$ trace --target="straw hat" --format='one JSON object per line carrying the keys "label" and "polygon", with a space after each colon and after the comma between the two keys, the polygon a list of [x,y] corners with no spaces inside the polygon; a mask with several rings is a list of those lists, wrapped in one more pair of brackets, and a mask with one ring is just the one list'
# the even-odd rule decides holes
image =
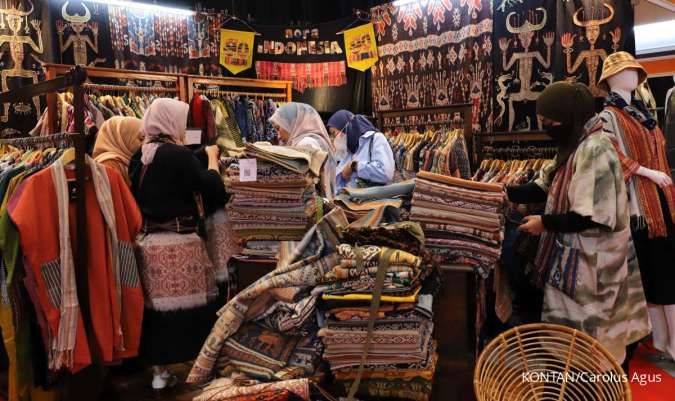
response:
{"label": "straw hat", "polygon": [[637,69],[639,80],[638,85],[642,84],[647,78],[647,72],[635,59],[629,52],[621,51],[609,55],[605,60],[603,66],[602,74],[597,85],[600,88],[606,91],[610,89],[606,81],[609,77],[613,76],[626,69]]}

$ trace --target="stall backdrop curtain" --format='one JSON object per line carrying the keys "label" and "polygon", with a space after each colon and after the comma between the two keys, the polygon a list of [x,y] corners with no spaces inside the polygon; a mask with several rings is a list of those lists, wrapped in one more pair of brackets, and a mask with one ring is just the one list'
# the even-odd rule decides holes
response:
{"label": "stall backdrop curtain", "polygon": [[523,2],[511,0],[499,0],[494,2],[494,96],[493,103],[495,131],[537,130],[542,128],[536,116],[535,103],[540,93],[553,81],[566,80],[587,83],[597,98],[607,95],[596,86],[601,73],[604,57],[618,50],[625,50],[634,54],[633,11],[629,0],[576,0],[572,1],[538,0]]}
{"label": "stall backdrop curtain", "polygon": [[85,1],[73,0],[68,1],[62,0],[52,0],[48,2],[51,8],[51,15],[54,21],[53,35],[49,35],[53,43],[53,48],[56,54],[56,61],[61,64],[72,64],[103,67],[114,67],[112,52],[110,25],[108,21],[108,9],[107,5]]}
{"label": "stall backdrop curtain", "polygon": [[377,38],[380,60],[371,70],[372,80],[373,108],[377,111],[409,109],[471,102],[473,110],[472,127],[476,132],[490,128],[492,84],[492,0],[430,0],[397,6],[392,3],[376,7],[371,10]]}

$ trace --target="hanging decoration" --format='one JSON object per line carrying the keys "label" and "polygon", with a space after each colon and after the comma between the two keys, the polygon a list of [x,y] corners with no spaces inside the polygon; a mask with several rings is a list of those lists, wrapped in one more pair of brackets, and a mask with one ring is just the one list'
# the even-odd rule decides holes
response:
{"label": "hanging decoration", "polygon": [[536,114],[535,103],[540,93],[553,82],[552,61],[555,40],[556,0],[538,0],[509,6],[506,2],[496,9],[494,15],[494,35],[497,49],[494,55],[495,83],[494,116],[494,131],[517,131],[535,129],[541,129],[541,124]]}
{"label": "hanging decoration", "polygon": [[361,71],[365,71],[376,63],[378,59],[377,46],[373,24],[370,23],[353,28],[344,31],[344,40],[348,67]]}
{"label": "hanging decoration", "polygon": [[472,127],[474,131],[486,130],[491,127],[492,109],[492,0],[430,0],[425,2],[414,2],[402,5],[387,4],[372,8],[371,13],[377,36],[379,60],[371,69],[373,80],[373,106],[376,111],[407,109],[465,103],[472,103]]}
{"label": "hanging decoration", "polygon": [[220,64],[235,75],[240,72],[248,69],[252,67],[253,50],[255,34],[254,32],[231,30],[227,29],[221,29],[220,32]]}
{"label": "hanging decoration", "polygon": [[[40,58],[44,50],[42,32],[40,3],[36,6],[33,0],[21,0],[2,3],[5,8],[0,8],[0,54],[1,88],[3,92],[22,85],[39,83],[41,74],[41,62]],[[31,102],[20,102],[12,104],[6,103],[2,105],[2,113],[0,119],[3,128],[14,128],[23,130],[35,121],[37,115],[41,114],[41,105],[39,97],[34,97]]]}
{"label": "hanging decoration", "polygon": [[255,63],[257,77],[261,79],[274,79],[289,80],[293,82],[293,89],[301,93],[310,88],[345,85],[347,81],[345,58],[345,52],[337,33],[351,20],[347,18],[335,21],[303,27],[273,26],[256,26],[255,29],[261,34],[256,42]]}
{"label": "hanging decoration", "polygon": [[[89,66],[103,65],[106,61],[101,42],[108,42],[104,39],[109,35],[107,27],[107,7],[98,3],[64,1],[60,3],[54,1],[54,12],[58,16],[55,21],[56,30],[61,63]],[[105,31],[101,32],[102,27]]]}
{"label": "hanging decoration", "polygon": [[534,0],[525,2],[519,1],[503,1],[495,3],[494,18],[494,42],[496,48],[494,54],[494,131],[516,131],[541,130],[542,126],[536,115],[536,100],[541,92],[552,82],[562,80],[587,83],[596,97],[602,97],[606,94],[597,87],[603,61],[608,55],[620,49],[631,52],[635,49],[632,35],[633,13],[629,0],[585,0],[560,2],[553,0]]}
{"label": "hanging decoration", "polygon": [[622,50],[634,54],[634,36],[633,32],[634,18],[633,9],[630,0],[571,0],[564,2],[556,2],[558,15],[557,28],[559,35],[559,47],[556,53],[560,55],[557,65],[556,76],[569,81],[585,82],[596,97],[605,97],[607,93],[597,86],[602,69],[602,64],[607,55]]}

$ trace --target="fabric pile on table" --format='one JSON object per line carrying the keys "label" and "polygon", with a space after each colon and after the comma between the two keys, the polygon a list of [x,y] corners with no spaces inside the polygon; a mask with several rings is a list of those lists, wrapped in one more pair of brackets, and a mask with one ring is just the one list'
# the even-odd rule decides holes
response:
{"label": "fabric pile on table", "polygon": [[[350,221],[354,221],[360,219],[374,209],[387,208],[397,210],[399,215],[409,203],[413,192],[414,184],[413,180],[405,181],[383,186],[377,186],[366,188],[344,188],[334,199],[334,203],[344,209],[347,216]],[[404,220],[405,216],[399,216],[399,220]]]}
{"label": "fabric pile on table", "polygon": [[444,264],[458,264],[471,266],[485,279],[501,256],[501,243],[504,237],[505,219],[503,213],[506,201],[506,197],[501,185],[475,182],[421,171],[417,177],[413,196],[410,220],[419,222],[425,232],[427,249],[438,254]]}
{"label": "fabric pile on table", "polygon": [[424,236],[418,223],[402,222],[379,227],[362,226],[369,216],[343,230],[343,241],[370,244],[358,247],[345,243],[340,244],[337,249],[341,262],[327,276],[331,282],[321,286],[323,304],[325,308],[325,325],[319,332],[325,346],[324,359],[328,361],[337,387],[346,394],[358,375],[368,337],[370,306],[373,296],[378,268],[386,268],[380,306],[376,313],[367,358],[356,395],[360,397],[378,397],[426,401],[430,398],[437,357],[433,337],[432,308],[433,296],[423,289],[423,283],[431,275],[433,268],[424,257],[420,256],[424,242]]}
{"label": "fabric pile on table", "polygon": [[[260,143],[246,145],[245,154],[224,169],[223,178],[228,191],[232,196],[227,208],[228,214],[233,226],[235,238],[243,245],[250,241],[267,241],[300,240],[306,232],[313,216],[308,213],[308,202],[316,197],[315,183],[317,182],[321,166],[326,157],[325,152],[274,146]],[[249,172],[240,171],[241,159],[256,159],[255,177]],[[252,254],[260,253],[254,250]]]}

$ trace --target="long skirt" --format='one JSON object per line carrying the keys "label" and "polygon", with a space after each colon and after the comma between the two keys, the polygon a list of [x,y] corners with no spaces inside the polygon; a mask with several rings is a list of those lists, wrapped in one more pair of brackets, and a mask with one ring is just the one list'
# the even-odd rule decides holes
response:
{"label": "long skirt", "polygon": [[216,312],[223,303],[219,296],[216,284],[214,266],[209,257],[204,241],[195,234],[180,234],[168,232],[160,232],[141,236],[137,240],[137,254],[145,298],[145,309],[140,351],[140,355],[148,364],[161,365],[189,361],[197,356],[217,317]]}

